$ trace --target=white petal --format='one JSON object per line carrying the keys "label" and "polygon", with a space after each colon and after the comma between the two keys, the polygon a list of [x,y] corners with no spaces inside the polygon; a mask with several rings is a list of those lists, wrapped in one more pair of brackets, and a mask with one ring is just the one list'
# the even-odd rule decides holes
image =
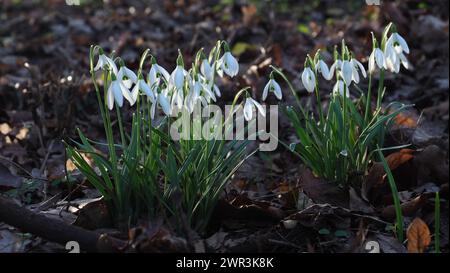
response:
{"label": "white petal", "polygon": [[282,100],[282,93],[280,85],[274,80],[273,83],[274,93],[278,100]]}
{"label": "white petal", "polygon": [[374,52],[373,50],[369,57],[368,66],[368,71],[371,75],[375,70],[376,63],[375,58],[375,51],[376,53],[375,49]]}
{"label": "white petal", "polygon": [[107,105],[110,111],[111,110],[112,110],[114,106],[114,95],[112,85],[111,83],[107,91]]}
{"label": "white petal", "polygon": [[266,112],[264,108],[260,103],[255,100],[251,98],[249,98],[256,107],[261,115],[264,117],[266,116]]}
{"label": "white petal", "polygon": [[155,64],[156,68],[157,68],[157,72],[159,72],[164,78],[167,82],[169,81],[170,77],[170,75],[167,70],[163,67],[157,64]]}
{"label": "white petal", "polygon": [[183,68],[179,66],[178,65],[174,71],[173,70],[171,77],[172,75],[172,81],[176,88],[180,90],[181,89],[183,88],[184,82],[184,77]]}
{"label": "white petal", "polygon": [[254,105],[250,99],[248,97],[245,102],[243,111],[244,113],[244,118],[248,121],[250,121],[251,120],[253,115]]}
{"label": "white petal", "polygon": [[330,74],[330,71],[326,63],[322,60],[320,60],[318,64],[319,69],[322,75],[326,80],[330,80],[332,76],[332,74]]}
{"label": "white petal", "polygon": [[358,60],[354,59],[352,59],[353,64],[357,66],[362,74],[365,79],[367,76],[366,71],[363,65]]}
{"label": "white petal", "polygon": [[352,80],[353,71],[351,63],[348,61],[343,61],[342,64],[341,72],[342,78],[347,85],[350,85]]}
{"label": "white petal", "polygon": [[139,80],[139,89],[143,91],[149,98],[153,103],[155,101],[155,97],[153,92],[146,82],[143,80]]}
{"label": "white petal", "polygon": [[119,107],[122,107],[123,105],[123,95],[120,87],[120,83],[116,80],[117,81],[113,81],[111,85],[112,85],[112,89],[114,96],[114,98]]}
{"label": "white petal", "polygon": [[215,93],[217,97],[221,97],[221,93],[220,90],[216,84],[214,84],[213,87],[214,93]]}
{"label": "white petal", "polygon": [[132,96],[131,93],[128,88],[126,88],[124,84],[121,81],[119,84],[121,92],[122,92],[123,96],[124,98],[125,96],[125,99],[129,101],[130,105],[132,105],[136,102],[135,101]]}
{"label": "white petal", "polygon": [[133,71],[126,67],[122,67],[124,68],[124,74],[134,83],[138,82],[137,81],[137,77],[135,73]]}
{"label": "white petal", "polygon": [[406,41],[405,40],[402,36],[397,33],[394,33],[395,37],[395,39],[400,45],[403,50],[406,54],[409,54],[410,51]]}
{"label": "white petal", "polygon": [[359,75],[358,70],[352,63],[352,79],[355,83],[359,83],[360,78]]}
{"label": "white petal", "polygon": [[104,57],[106,57],[102,54],[103,55],[99,55],[99,58],[97,63],[95,67],[94,66],[94,71],[96,71],[100,69],[102,69],[105,64],[105,60]]}
{"label": "white petal", "polygon": [[384,54],[382,50],[376,47],[374,55],[375,61],[379,68],[386,68],[386,65],[385,58]]}
{"label": "white petal", "polygon": [[224,56],[223,57],[223,63],[222,67],[225,73],[227,74],[231,77],[233,77],[237,75],[239,70],[239,65],[237,61],[232,55],[230,52],[225,52]]}
{"label": "white petal", "polygon": [[151,119],[154,119],[155,114],[156,110],[156,102],[152,102],[151,109],[150,108],[151,114]]}
{"label": "white petal", "polygon": [[139,94],[139,84],[136,84],[133,88],[131,92],[131,96],[134,102],[135,101],[136,101]]}
{"label": "white petal", "polygon": [[159,94],[158,97],[158,101],[163,111],[166,116],[170,116],[171,111],[169,102],[167,98],[167,97],[162,94]]}
{"label": "white petal", "polygon": [[269,80],[269,81],[265,86],[263,90],[262,97],[262,101],[265,101],[267,97],[269,89],[271,85],[271,81],[273,80]]}
{"label": "white petal", "polygon": [[408,60],[404,54],[402,53],[398,55],[399,59],[400,59],[401,63],[405,68],[405,69],[409,69],[408,70],[412,67],[411,66]]}
{"label": "white petal", "polygon": [[206,79],[211,80],[213,75],[213,73],[212,68],[207,59],[204,59],[201,64],[200,70],[202,74]]}
{"label": "white petal", "polygon": [[314,92],[316,81],[314,73],[311,69],[312,68],[306,67],[302,74],[302,82],[304,86],[308,92]]}

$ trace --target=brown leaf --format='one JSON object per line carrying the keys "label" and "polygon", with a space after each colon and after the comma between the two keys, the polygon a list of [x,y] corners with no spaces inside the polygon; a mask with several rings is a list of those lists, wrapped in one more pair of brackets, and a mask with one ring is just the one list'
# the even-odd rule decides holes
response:
{"label": "brown leaf", "polygon": [[390,169],[393,170],[397,168],[401,165],[412,159],[414,157],[413,154],[414,150],[410,149],[403,149],[398,152],[394,153],[393,153],[386,157],[386,159],[388,163]]}
{"label": "brown leaf", "polygon": [[[405,216],[413,216],[419,209],[425,205],[428,199],[428,195],[421,195],[409,201],[402,204],[401,205],[402,214]],[[382,212],[382,217],[389,220],[395,219],[396,214],[395,207],[394,205],[390,205],[386,207],[385,207]]]}
{"label": "brown leaf", "polygon": [[324,204],[328,204],[345,208],[349,208],[349,193],[341,188],[335,183],[329,182],[317,177],[307,168],[303,166],[300,169],[300,185],[307,196],[311,199],[316,203]]}
{"label": "brown leaf", "polygon": [[416,128],[417,126],[417,118],[412,116],[413,115],[408,115],[403,113],[399,113],[394,119],[395,125],[399,126],[397,127],[408,128]]}
{"label": "brown leaf", "polygon": [[425,222],[419,218],[415,218],[409,226],[407,230],[408,245],[407,246],[409,253],[423,253],[427,246],[430,244],[431,240],[430,230]]}

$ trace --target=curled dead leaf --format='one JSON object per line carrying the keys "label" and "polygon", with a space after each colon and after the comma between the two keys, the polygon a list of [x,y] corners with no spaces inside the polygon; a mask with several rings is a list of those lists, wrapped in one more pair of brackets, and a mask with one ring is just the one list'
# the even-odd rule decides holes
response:
{"label": "curled dead leaf", "polygon": [[408,227],[407,232],[408,243],[407,248],[409,253],[423,253],[431,241],[431,237],[429,228],[425,222],[419,218],[415,218]]}

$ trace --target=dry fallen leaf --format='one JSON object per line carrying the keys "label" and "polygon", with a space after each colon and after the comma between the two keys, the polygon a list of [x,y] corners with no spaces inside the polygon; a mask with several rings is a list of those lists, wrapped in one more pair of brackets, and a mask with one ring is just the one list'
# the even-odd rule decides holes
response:
{"label": "dry fallen leaf", "polygon": [[409,253],[423,253],[427,246],[430,244],[431,240],[430,230],[425,222],[419,218],[415,218],[408,227],[407,232],[408,243],[407,248]]}
{"label": "dry fallen leaf", "polygon": [[391,170],[393,170],[397,168],[403,164],[410,160],[414,157],[413,154],[414,150],[410,149],[401,149],[399,152],[393,153],[386,157],[388,164]]}
{"label": "dry fallen leaf", "polygon": [[394,120],[395,124],[399,127],[408,128],[416,128],[417,126],[417,118],[412,116],[413,115],[409,115],[401,113],[394,118]]}

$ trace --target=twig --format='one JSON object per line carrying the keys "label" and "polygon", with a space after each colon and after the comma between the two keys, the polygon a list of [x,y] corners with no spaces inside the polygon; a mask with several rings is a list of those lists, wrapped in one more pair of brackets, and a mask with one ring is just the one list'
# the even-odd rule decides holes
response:
{"label": "twig", "polygon": [[101,234],[75,226],[69,225],[60,220],[52,219],[40,214],[35,213],[25,208],[21,207],[7,198],[0,196],[0,221],[20,229],[24,232],[31,233],[51,241],[64,245],[70,241],[76,241],[79,245],[81,251],[92,252],[117,252],[121,251],[127,246],[127,242],[109,236],[105,234]]}

